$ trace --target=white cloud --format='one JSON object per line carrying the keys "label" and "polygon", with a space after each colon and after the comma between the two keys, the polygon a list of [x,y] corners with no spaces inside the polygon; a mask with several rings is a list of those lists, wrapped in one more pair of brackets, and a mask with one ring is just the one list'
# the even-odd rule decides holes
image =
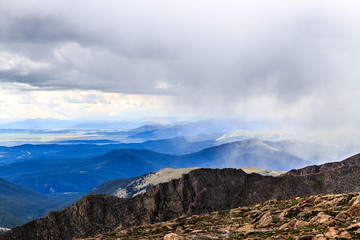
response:
{"label": "white cloud", "polygon": [[11,71],[18,72],[22,75],[28,75],[29,73],[38,71],[46,68],[50,65],[49,64],[45,62],[38,62],[34,61],[31,59],[21,55],[8,52],[0,51],[0,71]]}
{"label": "white cloud", "polygon": [[169,96],[138,95],[114,93],[106,93],[94,90],[69,90],[55,91],[43,90],[24,84],[8,84],[0,86],[0,119],[12,119],[43,118],[74,119],[92,120],[96,119],[111,120],[130,119],[153,116],[166,116],[169,105],[172,100]]}

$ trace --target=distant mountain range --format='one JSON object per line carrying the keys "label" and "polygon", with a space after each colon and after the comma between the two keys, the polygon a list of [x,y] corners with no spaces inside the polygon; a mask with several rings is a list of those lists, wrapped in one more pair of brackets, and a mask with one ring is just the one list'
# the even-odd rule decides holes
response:
{"label": "distant mountain range", "polygon": [[[62,141],[55,144],[27,144],[11,147],[0,147],[0,166],[10,163],[38,159],[56,159],[79,158],[89,158],[101,155],[117,149],[145,149],[161,153],[173,155],[182,155],[194,153],[204,149],[225,144],[215,140],[210,140],[196,141],[192,138],[188,137],[178,137],[168,139],[150,140],[140,143],[120,143],[105,139],[101,140],[80,140]],[[332,146],[300,141],[291,140],[275,142],[257,139],[258,143],[262,142],[272,148],[284,152],[312,163],[322,163],[326,161],[333,161],[344,156],[348,156],[348,153],[354,152],[349,149],[343,149]],[[250,141],[247,139],[241,141]]]}
{"label": "distant mountain range", "polygon": [[0,123],[0,141],[6,146],[20,145],[22,143],[47,143],[70,140],[100,140],[104,139],[126,143],[143,142],[149,140],[155,140],[182,137],[192,137],[193,141],[214,140],[229,131],[232,131],[240,128],[249,130],[253,127],[252,123],[223,119],[213,119],[160,124],[155,122],[148,121],[130,122],[94,122],[66,121],[54,119],[32,119],[23,121],[11,123]]}
{"label": "distant mountain range", "polygon": [[153,123],[153,121],[123,121],[119,122],[113,121],[91,121],[69,120],[64,120],[47,118],[39,118],[37,119],[29,119],[20,121],[0,123],[0,128],[5,129],[39,129],[48,130],[71,129],[82,129],[91,130],[89,129],[95,130],[93,129],[100,130],[98,129],[107,130],[107,129],[112,130],[116,129],[119,130],[125,130],[139,127],[140,126]]}
{"label": "distant mountain range", "polygon": [[43,193],[86,192],[104,182],[122,177],[123,178],[128,178],[169,167],[172,168],[184,168],[201,167],[222,168],[227,167],[238,168],[249,166],[258,168],[279,170],[283,171],[306,166],[309,162],[276,148],[272,147],[268,142],[256,139],[251,139],[238,142],[230,143],[204,149],[198,152],[184,155],[172,155],[159,153],[148,150],[124,149],[115,150],[100,156],[89,158],[47,159],[37,159],[13,163],[0,167],[0,177]]}
{"label": "distant mountain range", "polygon": [[178,155],[193,153],[209,147],[214,146],[217,142],[210,140],[197,142],[185,137],[177,137],[171,139],[151,140],[140,143],[119,143],[108,140],[82,140],[64,141],[58,144],[27,144],[11,147],[0,147],[0,166],[3,165],[14,162],[19,162],[37,159],[57,159],[80,158],[88,158],[101,155],[117,149],[146,149],[162,153]]}

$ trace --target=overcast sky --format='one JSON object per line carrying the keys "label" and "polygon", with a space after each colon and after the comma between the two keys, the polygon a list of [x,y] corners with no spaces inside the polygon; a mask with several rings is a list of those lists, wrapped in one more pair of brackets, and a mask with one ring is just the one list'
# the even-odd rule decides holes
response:
{"label": "overcast sky", "polygon": [[264,1],[212,0],[104,0],[100,1],[78,0],[0,0],[0,119],[45,118],[119,119],[133,117],[178,116],[209,116],[234,117],[242,120],[267,121],[309,129],[341,129],[356,130],[360,121],[360,3],[356,0],[323,1],[291,0]]}

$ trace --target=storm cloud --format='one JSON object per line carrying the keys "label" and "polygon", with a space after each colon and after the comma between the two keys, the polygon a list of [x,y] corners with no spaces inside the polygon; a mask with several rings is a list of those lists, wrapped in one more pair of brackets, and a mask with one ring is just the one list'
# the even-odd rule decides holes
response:
{"label": "storm cloud", "polygon": [[140,0],[126,1],[105,0],[101,1],[64,1],[46,0],[10,1],[0,0],[0,78],[2,82],[24,83],[35,87],[52,90],[77,89],[130,94],[169,95],[173,97],[171,104],[179,108],[179,114],[229,116],[250,120],[278,121],[310,128],[354,128],[360,120],[357,102],[360,96],[360,17],[357,10],[360,6],[357,1],[263,1],[232,1],[228,0],[170,1],[161,0],[145,1]]}

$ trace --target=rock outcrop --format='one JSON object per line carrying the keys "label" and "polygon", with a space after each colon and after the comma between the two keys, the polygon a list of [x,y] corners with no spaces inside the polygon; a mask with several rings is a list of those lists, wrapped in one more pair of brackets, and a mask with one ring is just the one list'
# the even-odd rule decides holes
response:
{"label": "rock outcrop", "polygon": [[[51,213],[45,217],[15,228],[0,235],[0,239],[70,239],[90,236],[100,233],[110,231],[118,227],[123,228],[167,221],[182,216],[188,216],[201,214],[244,206],[249,206],[272,199],[283,200],[293,197],[304,197],[319,194],[331,194],[355,192],[360,191],[360,165],[346,165],[345,166],[317,173],[298,176],[290,175],[283,175],[278,177],[264,176],[256,174],[247,174],[241,170],[231,169],[200,169],[192,171],[179,179],[153,186],[144,194],[138,195],[132,198],[124,199],[106,195],[89,195],[84,197],[77,203],[61,211]],[[271,223],[269,216],[263,220],[264,226]]]}

